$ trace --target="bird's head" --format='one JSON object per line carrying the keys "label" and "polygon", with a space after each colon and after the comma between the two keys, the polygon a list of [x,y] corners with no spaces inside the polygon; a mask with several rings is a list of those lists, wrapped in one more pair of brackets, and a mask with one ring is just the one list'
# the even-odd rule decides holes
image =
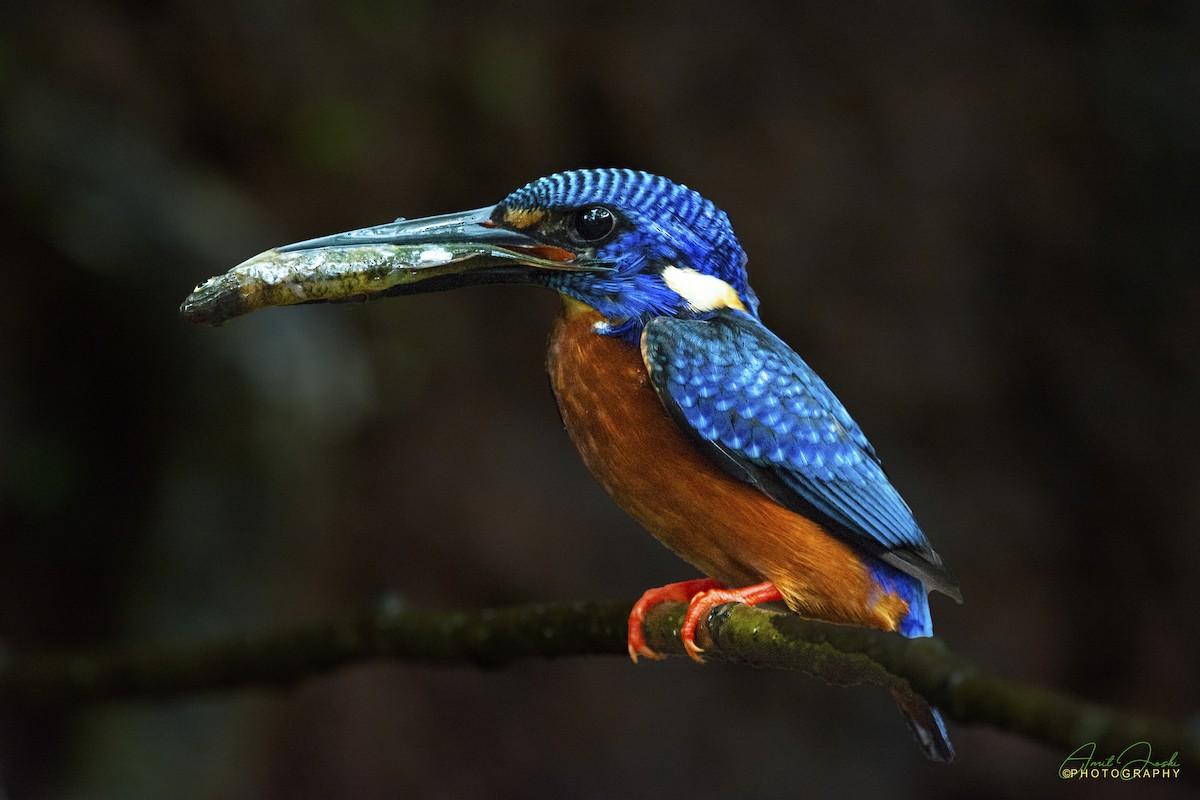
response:
{"label": "bird's head", "polygon": [[533,181],[494,205],[466,212],[396,222],[283,246],[259,255],[227,274],[202,285],[184,305],[184,315],[201,322],[218,322],[256,308],[298,302],[327,302],[431,291],[485,283],[523,283],[547,286],[594,308],[606,319],[608,333],[636,336],[647,321],[657,316],[695,316],[730,307],[756,315],[758,302],[747,282],[744,253],[725,214],[698,193],[664,178],[625,168],[566,171]]}
{"label": "bird's head", "polygon": [[566,171],[542,178],[510,194],[490,211],[487,224],[526,235],[549,247],[569,253],[572,263],[593,265],[591,269],[575,271],[541,270],[530,273],[530,281],[548,286],[595,308],[618,329],[638,331],[653,316],[691,316],[730,306],[756,315],[757,299],[748,284],[745,268],[746,257],[725,214],[709,201],[687,187],[647,173],[621,169]]}

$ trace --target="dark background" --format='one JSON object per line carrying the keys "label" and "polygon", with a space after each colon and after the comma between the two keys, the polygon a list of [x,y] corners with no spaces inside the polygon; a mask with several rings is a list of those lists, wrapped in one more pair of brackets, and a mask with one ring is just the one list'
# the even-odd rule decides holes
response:
{"label": "dark background", "polygon": [[[178,641],[303,624],[358,612],[392,592],[423,608],[465,608],[540,600],[623,597],[695,574],[625,517],[591,480],[562,432],[542,368],[554,296],[528,288],[489,288],[356,306],[271,310],[214,330],[186,327],[175,310],[192,285],[272,245],[392,219],[484,206],[531,179],[564,168],[631,165],[687,182],[728,211],[748,252],[764,319],[828,380],[867,431],[934,544],[961,578],[966,605],[933,599],[937,628],[954,649],[998,671],[1136,711],[1180,715],[1198,709],[1200,516],[1200,287],[1196,187],[1200,174],[1200,6],[1193,4],[788,4],[786,13],[719,11],[700,4],[577,3],[540,6],[358,0],[334,4],[183,0],[154,4],[4,3],[0,29],[0,651]],[[830,688],[801,676],[673,660],[639,666],[611,658],[521,665],[497,673],[367,664],[284,691],[240,691],[178,702],[103,704],[76,714],[0,720],[0,798],[467,797],[853,797],[1179,796],[1182,786],[1064,785],[1055,775],[1065,754],[985,729],[950,724],[960,761],[947,768],[924,761],[883,691]]]}

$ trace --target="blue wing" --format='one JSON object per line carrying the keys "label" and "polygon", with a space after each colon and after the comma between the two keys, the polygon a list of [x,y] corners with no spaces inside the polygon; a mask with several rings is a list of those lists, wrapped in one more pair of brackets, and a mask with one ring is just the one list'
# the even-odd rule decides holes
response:
{"label": "blue wing", "polygon": [[641,348],[652,383],[667,410],[727,471],[753,484],[778,503],[815,518],[846,541],[955,598],[961,599],[955,579],[928,543],[905,502],[889,482],[871,444],[832,392],[796,353],[755,319],[744,313],[725,309],[704,317],[685,319],[659,316],[646,325]]}

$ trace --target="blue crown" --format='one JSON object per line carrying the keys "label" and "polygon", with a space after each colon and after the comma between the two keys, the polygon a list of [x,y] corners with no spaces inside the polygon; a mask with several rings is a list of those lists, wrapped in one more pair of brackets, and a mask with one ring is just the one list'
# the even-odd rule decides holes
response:
{"label": "blue crown", "polygon": [[708,200],[686,186],[642,171],[609,168],[565,171],[538,179],[512,193],[500,203],[507,208],[562,208],[596,203],[609,205],[632,217],[643,239],[659,238],[670,245],[691,267],[726,281],[747,300],[747,306],[752,309],[757,306],[757,300],[748,286],[745,270],[746,256],[734,233],[727,215]]}

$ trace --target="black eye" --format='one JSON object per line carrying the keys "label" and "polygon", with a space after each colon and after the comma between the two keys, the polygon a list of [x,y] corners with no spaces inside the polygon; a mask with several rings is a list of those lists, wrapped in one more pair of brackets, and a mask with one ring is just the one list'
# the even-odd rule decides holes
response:
{"label": "black eye", "polygon": [[616,217],[610,210],[602,206],[591,206],[579,210],[574,217],[573,228],[574,233],[582,242],[596,242],[608,236],[616,226]]}

